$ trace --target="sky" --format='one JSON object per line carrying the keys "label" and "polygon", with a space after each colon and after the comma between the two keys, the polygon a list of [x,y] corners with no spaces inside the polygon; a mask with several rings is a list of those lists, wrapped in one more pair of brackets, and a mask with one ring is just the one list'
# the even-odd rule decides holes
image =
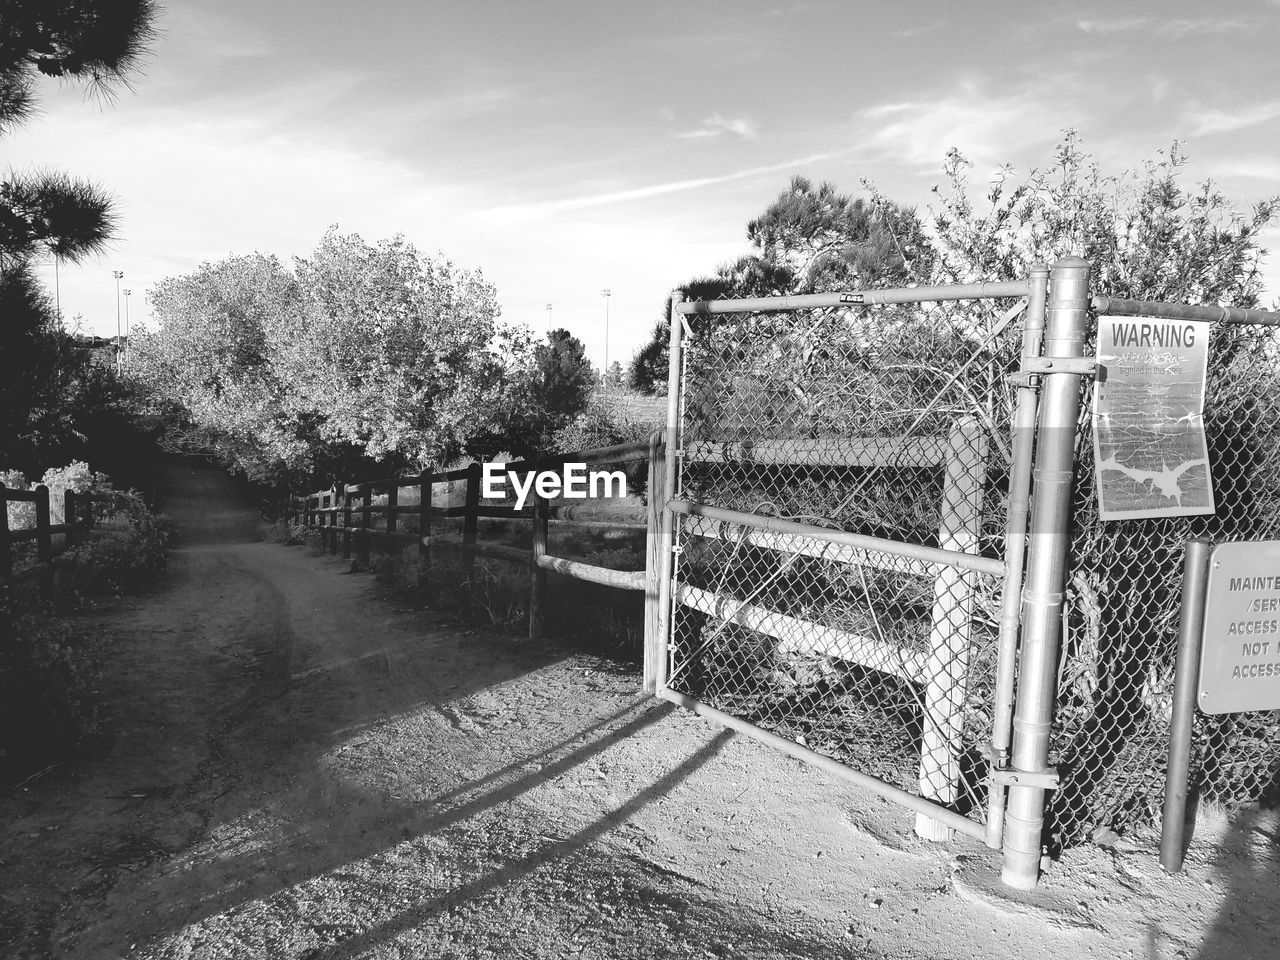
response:
{"label": "sky", "polygon": [[[926,212],[952,146],[972,160],[977,184],[1008,163],[1020,174],[1049,165],[1064,128],[1074,128],[1109,174],[1135,168],[1184,140],[1187,184],[1211,177],[1241,207],[1280,192],[1280,3],[1257,0],[1075,4],[715,0],[535,1],[168,0],[145,70],[111,103],[86,98],[81,87],[44,84],[38,118],[0,142],[0,161],[15,169],[54,168],[100,183],[117,197],[118,238],[104,255],[57,271],[62,313],[86,331],[113,336],[124,302],[132,325],[148,321],[147,291],[159,281],[234,254],[269,252],[285,260],[310,253],[330,224],[372,242],[401,233],[423,252],[482,272],[497,288],[504,319],[545,331],[549,319],[580,337],[597,365],[608,359],[626,361],[647,337],[671,288],[747,251],[745,227],[799,173],[856,194],[866,178],[892,199]],[[1268,302],[1280,293],[1280,253],[1268,270]],[[115,269],[131,296],[117,300]],[[53,265],[40,267],[53,290]],[[1265,240],[1280,249],[1280,229]]]}

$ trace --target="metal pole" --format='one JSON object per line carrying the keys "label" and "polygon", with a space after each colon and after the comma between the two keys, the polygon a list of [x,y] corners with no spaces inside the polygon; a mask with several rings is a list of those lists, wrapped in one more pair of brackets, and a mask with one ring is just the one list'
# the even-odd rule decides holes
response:
{"label": "metal pole", "polygon": [[609,303],[612,291],[608,287],[601,292],[605,300],[606,310],[605,321],[605,355],[604,384],[605,392],[608,392],[610,372],[609,369]]}
{"label": "metal pole", "polygon": [[121,351],[122,347],[121,338],[120,290],[120,281],[124,275],[122,270],[114,270],[113,273],[116,283],[117,305],[117,328],[116,359],[117,373],[121,365]]}
{"label": "metal pole", "polygon": [[665,491],[665,465],[663,461],[663,433],[655,430],[650,439],[646,521],[646,575],[644,617],[643,688],[645,693],[657,693],[656,672],[662,650],[660,570],[661,566],[660,532],[664,507],[667,499]]}
{"label": "metal pole", "polygon": [[[680,442],[679,438],[683,319],[678,309],[684,295],[675,291],[671,296],[666,430],[664,459],[663,492],[664,501],[676,496]],[[669,660],[668,641],[671,634],[672,616],[672,584],[674,536],[674,515],[664,502],[661,508],[658,550],[658,634],[659,640],[654,671],[655,690],[660,693],[666,688]]]}
{"label": "metal pole", "polygon": [[[1053,372],[1044,375],[1037,444],[1028,567],[1024,594],[1023,642],[1011,755],[1013,771],[1034,775],[1046,773],[1055,692],[1056,670],[1069,547],[1076,425],[1080,407],[1081,373]],[[1044,355],[1054,359],[1082,357],[1087,326],[1089,263],[1079,257],[1066,257],[1052,267]],[[1005,883],[1019,889],[1034,889],[1039,877],[1046,786],[1023,782],[1010,787],[1007,807],[1002,878]]]}
{"label": "metal pole", "polygon": [[127,288],[122,291],[124,296],[124,361],[127,363],[129,351],[129,332],[130,328],[129,319],[129,299],[131,295],[131,290]]}
{"label": "metal pole", "polygon": [[1197,686],[1197,674],[1203,628],[1204,610],[1212,545],[1205,539],[1191,539],[1185,546],[1178,641],[1165,796],[1162,816],[1160,858],[1163,869],[1170,874],[1179,872],[1183,866],[1186,805],[1187,801],[1192,735]]}
{"label": "metal pole", "polygon": [[875,290],[689,302],[678,308],[683,315],[699,315],[725,313],[756,312],[869,306],[879,304],[931,302],[966,299],[982,299],[1029,296],[1031,288],[1029,280],[955,284]]}
{"label": "metal pole", "polygon": [[[1005,545],[1005,563],[992,724],[991,761],[994,769],[1007,769],[1011,742],[1018,634],[1021,622],[1022,594],[1038,396],[1036,388],[1024,378],[1018,387],[1012,426],[1012,461],[1010,466]],[[1030,269],[1031,291],[1023,324],[1021,354],[1024,368],[1028,358],[1039,356],[1043,339],[1049,268],[1038,263]],[[993,781],[990,786],[986,844],[994,850],[1002,846],[1006,795],[1004,786]]]}

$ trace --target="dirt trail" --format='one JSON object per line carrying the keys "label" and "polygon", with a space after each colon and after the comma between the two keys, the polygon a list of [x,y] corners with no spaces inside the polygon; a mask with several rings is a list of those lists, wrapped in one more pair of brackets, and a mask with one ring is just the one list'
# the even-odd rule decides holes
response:
{"label": "dirt trail", "polygon": [[112,665],[103,693],[114,738],[102,753],[0,796],[6,831],[0,862],[0,956],[77,958],[740,957],[767,957],[1276,956],[1268,914],[1276,908],[1275,825],[1261,817],[1229,856],[1194,847],[1189,873],[1165,879],[1143,845],[1080,852],[1058,867],[1035,897],[1009,897],[999,892],[993,859],[975,844],[929,845],[909,835],[910,815],[639,694],[635,668],[549,644],[523,645],[407,609],[366,576],[308,550],[255,541],[256,508],[214,469],[172,467],[162,489],[184,536],[162,590],[80,619],[113,637]]}

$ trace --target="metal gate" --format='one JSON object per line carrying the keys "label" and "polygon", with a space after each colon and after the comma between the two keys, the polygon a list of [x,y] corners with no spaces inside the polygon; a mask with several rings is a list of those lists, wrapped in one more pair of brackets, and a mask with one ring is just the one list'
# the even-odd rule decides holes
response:
{"label": "metal gate", "polygon": [[[1026,281],[729,301],[672,304],[666,490],[658,573],[663,641],[655,677],[657,693],[916,810],[919,835],[945,840],[955,829],[1001,847],[1006,785],[1023,786],[1041,801],[1051,783],[1041,761],[1011,765],[1014,668],[1028,533],[1044,549],[1065,549],[1065,538],[1046,513],[1039,531],[1027,528],[1038,380],[1057,372],[1079,390],[1079,343],[1064,346],[1058,369],[1041,358],[1049,270],[1035,267]],[[1054,278],[1071,326],[1082,327],[1070,289],[1088,270],[1073,260]],[[1076,413],[1057,407],[1058,421],[1069,452]]]}

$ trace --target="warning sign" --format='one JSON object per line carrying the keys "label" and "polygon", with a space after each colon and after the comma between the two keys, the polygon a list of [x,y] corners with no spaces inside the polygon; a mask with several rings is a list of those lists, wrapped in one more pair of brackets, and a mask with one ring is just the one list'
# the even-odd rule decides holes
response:
{"label": "warning sign", "polygon": [[1203,712],[1212,714],[1280,708],[1280,541],[1221,544],[1213,550],[1208,579],[1200,666],[1198,704]]}
{"label": "warning sign", "polygon": [[1215,509],[1203,420],[1209,323],[1143,318],[1100,317],[1097,341],[1098,370],[1093,416],[1096,483],[1102,520],[1113,519],[1211,514]]}

